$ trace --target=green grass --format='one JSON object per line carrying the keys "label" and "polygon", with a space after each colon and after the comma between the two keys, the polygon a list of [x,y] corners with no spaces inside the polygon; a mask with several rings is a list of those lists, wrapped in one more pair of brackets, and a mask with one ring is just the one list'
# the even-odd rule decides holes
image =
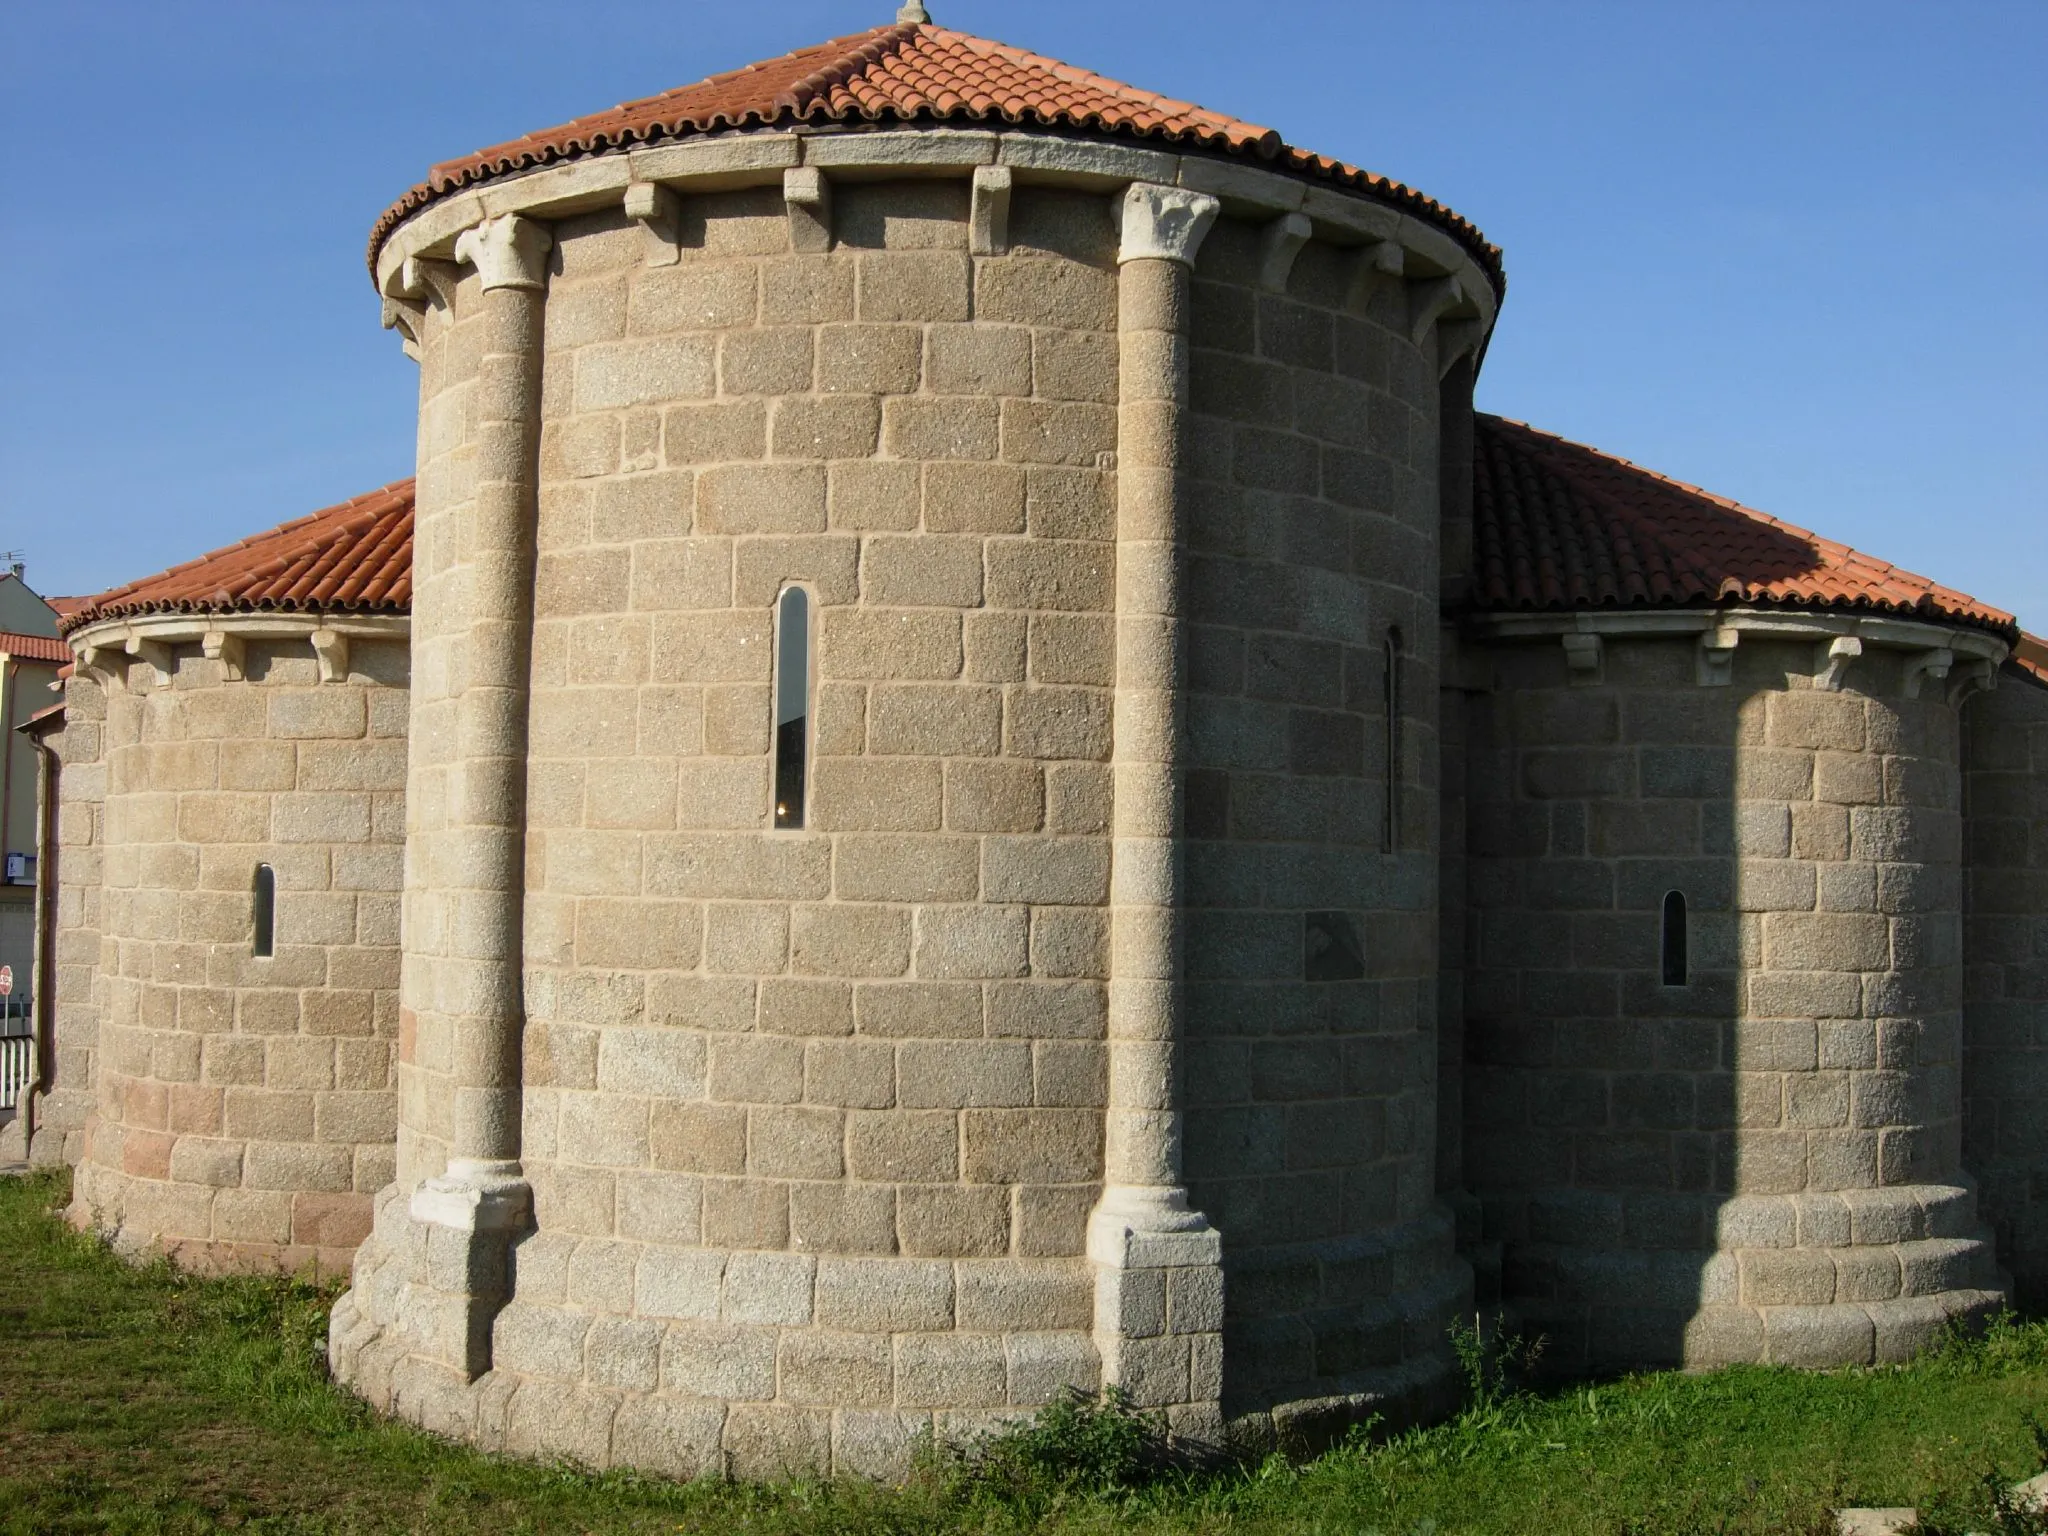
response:
{"label": "green grass", "polygon": [[1825,1533],[1831,1506],[1918,1504],[1937,1532],[2019,1532],[1998,1522],[1984,1477],[2017,1480],[2043,1465],[2031,1420],[2048,1417],[2048,1324],[2008,1322],[1908,1367],[1812,1374],[1754,1368],[1700,1375],[1658,1374],[1536,1397],[1490,1391],[1458,1421],[1377,1445],[1355,1443],[1299,1468],[1276,1460],[1217,1472],[1148,1471],[1144,1429],[1123,1416],[1070,1406],[973,1459],[937,1459],[911,1486],[678,1484],[500,1462],[378,1420],[327,1381],[322,1360],[327,1292],[276,1280],[194,1281],[160,1266],[134,1271],[50,1217],[59,1179],[0,1180],[0,1532],[516,1533],[663,1532],[893,1536],[1040,1531],[1086,1536],[1293,1532],[1322,1536],[1476,1533]]}

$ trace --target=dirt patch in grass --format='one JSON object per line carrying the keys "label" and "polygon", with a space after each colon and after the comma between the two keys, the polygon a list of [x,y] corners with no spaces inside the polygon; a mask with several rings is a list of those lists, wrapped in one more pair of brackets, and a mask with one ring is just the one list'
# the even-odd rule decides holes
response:
{"label": "dirt patch in grass", "polygon": [[1125,1424],[1069,1412],[977,1459],[938,1458],[912,1486],[679,1484],[500,1461],[378,1419],[325,1378],[323,1328],[332,1293],[279,1280],[193,1280],[160,1265],[134,1270],[50,1216],[64,1181],[45,1176],[0,1180],[0,1533],[426,1533],[744,1533],[748,1536],[931,1536],[1039,1531],[1092,1536],[1219,1536],[1223,1533],[1412,1536],[1476,1533],[1612,1536],[1828,1532],[1836,1505],[1919,1505],[1944,1529],[1997,1531],[1983,1479],[2031,1476],[2044,1461],[2030,1419],[2048,1419],[2048,1324],[2012,1322],[1908,1367],[1816,1374],[1764,1369],[1653,1375],[1539,1396],[1506,1392],[1481,1372],[1475,1402],[1454,1422],[1378,1444],[1362,1439],[1302,1467],[1279,1460],[1193,1472],[1148,1460]]}

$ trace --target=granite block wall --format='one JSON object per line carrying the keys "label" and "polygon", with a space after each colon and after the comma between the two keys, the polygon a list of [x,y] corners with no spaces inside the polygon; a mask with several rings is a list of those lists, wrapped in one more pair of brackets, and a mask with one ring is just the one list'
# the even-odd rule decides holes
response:
{"label": "granite block wall", "polygon": [[[252,641],[239,682],[189,644],[174,654],[168,687],[138,662],[105,695],[96,1003],[95,1108],[75,1182],[73,1216],[132,1252],[164,1251],[194,1268],[343,1271],[370,1224],[371,1197],[392,1180],[400,864],[403,828],[407,655],[403,641],[357,644],[348,680],[322,683],[310,645]],[[255,955],[252,881],[259,863],[276,872],[275,953]],[[66,899],[92,862],[72,854],[65,869]],[[65,1071],[80,1071],[78,1050],[65,1047]]]}
{"label": "granite block wall", "polygon": [[1999,1258],[2012,1274],[2017,1302],[2030,1311],[2048,1305],[2048,990],[2044,960],[2048,960],[2048,827],[2044,827],[2048,773],[2048,690],[2021,669],[2009,666],[1995,691],[1972,698],[1964,711],[1964,962],[1962,1083],[1964,1163],[1979,1181],[1981,1206],[1997,1232]]}

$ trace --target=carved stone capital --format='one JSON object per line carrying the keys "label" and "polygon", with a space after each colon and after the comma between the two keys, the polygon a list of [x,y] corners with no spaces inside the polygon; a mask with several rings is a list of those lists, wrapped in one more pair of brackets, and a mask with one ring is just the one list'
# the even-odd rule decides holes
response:
{"label": "carved stone capital", "polygon": [[552,235],[545,225],[512,213],[487,220],[464,231],[457,240],[454,253],[457,261],[475,266],[485,293],[501,289],[544,289],[546,281],[545,258],[552,245]]}
{"label": "carved stone capital", "polygon": [[1207,194],[1146,182],[1133,182],[1115,204],[1121,239],[1119,264],[1142,259],[1167,259],[1192,267],[1200,247],[1220,212],[1220,200]]}

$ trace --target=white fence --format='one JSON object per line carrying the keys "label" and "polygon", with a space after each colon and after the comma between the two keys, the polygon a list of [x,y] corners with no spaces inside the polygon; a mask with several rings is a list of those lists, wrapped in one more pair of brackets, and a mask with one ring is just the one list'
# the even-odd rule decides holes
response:
{"label": "white fence", "polygon": [[0,1037],[0,1110],[18,1109],[21,1096],[33,1078],[33,1039],[27,1036]]}

